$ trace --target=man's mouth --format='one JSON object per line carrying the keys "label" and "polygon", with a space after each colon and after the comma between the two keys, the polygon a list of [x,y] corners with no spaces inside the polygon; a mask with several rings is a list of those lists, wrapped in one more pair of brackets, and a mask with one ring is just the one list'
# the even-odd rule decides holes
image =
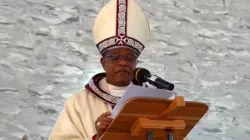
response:
{"label": "man's mouth", "polygon": [[130,73],[126,70],[120,70],[115,73],[121,73],[121,72],[129,74]]}

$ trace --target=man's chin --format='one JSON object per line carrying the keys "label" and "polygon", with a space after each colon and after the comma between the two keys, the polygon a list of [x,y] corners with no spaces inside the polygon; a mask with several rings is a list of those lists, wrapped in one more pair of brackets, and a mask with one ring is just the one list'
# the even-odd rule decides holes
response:
{"label": "man's chin", "polygon": [[115,83],[116,85],[114,86],[122,86],[120,87],[128,86],[129,85],[131,81],[122,79],[117,79]]}

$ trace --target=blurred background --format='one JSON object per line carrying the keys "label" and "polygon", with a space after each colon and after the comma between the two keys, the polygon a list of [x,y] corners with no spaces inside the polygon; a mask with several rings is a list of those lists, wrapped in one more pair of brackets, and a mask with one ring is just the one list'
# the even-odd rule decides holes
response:
{"label": "blurred background", "polygon": [[[147,68],[153,73],[175,84],[175,91],[184,96],[187,100],[200,101],[208,103],[210,110],[189,135],[190,140],[247,140],[250,136],[250,92],[250,0],[134,0],[141,6],[149,20],[151,28],[151,38],[140,58],[139,66]],[[46,140],[63,106],[65,100],[77,91],[81,90],[90,78],[95,74],[103,71],[99,62],[100,56],[95,46],[92,34],[92,27],[95,17],[108,0],[0,0],[0,140],[20,140],[24,134],[31,140]]]}

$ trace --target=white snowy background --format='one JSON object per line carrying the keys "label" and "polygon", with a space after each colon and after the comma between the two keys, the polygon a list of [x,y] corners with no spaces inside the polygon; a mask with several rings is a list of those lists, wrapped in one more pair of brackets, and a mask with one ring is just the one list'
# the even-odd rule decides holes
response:
{"label": "white snowy background", "polygon": [[[149,20],[151,28],[151,38],[140,58],[140,66],[147,68],[153,73],[175,84],[175,91],[184,96],[188,100],[201,101],[207,103],[211,109],[189,135],[190,140],[250,140],[250,134],[250,54],[250,0],[244,0],[135,0],[143,9]],[[84,87],[89,78],[98,72],[102,71],[99,61],[100,56],[94,44],[91,30],[96,15],[108,0],[0,0],[0,140],[20,140],[23,135],[28,135],[30,140],[46,140],[67,98]]]}

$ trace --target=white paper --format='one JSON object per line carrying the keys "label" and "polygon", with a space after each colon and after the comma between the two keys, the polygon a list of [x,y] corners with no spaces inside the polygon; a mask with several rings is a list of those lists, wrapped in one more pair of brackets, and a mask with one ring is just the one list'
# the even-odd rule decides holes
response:
{"label": "white paper", "polygon": [[112,111],[111,118],[115,118],[123,108],[124,106],[127,102],[129,100],[132,98],[138,97],[142,97],[162,99],[168,99],[174,95],[176,95],[176,93],[172,91],[165,90],[159,89],[148,88],[134,85],[130,85],[125,92],[118,103]]}

